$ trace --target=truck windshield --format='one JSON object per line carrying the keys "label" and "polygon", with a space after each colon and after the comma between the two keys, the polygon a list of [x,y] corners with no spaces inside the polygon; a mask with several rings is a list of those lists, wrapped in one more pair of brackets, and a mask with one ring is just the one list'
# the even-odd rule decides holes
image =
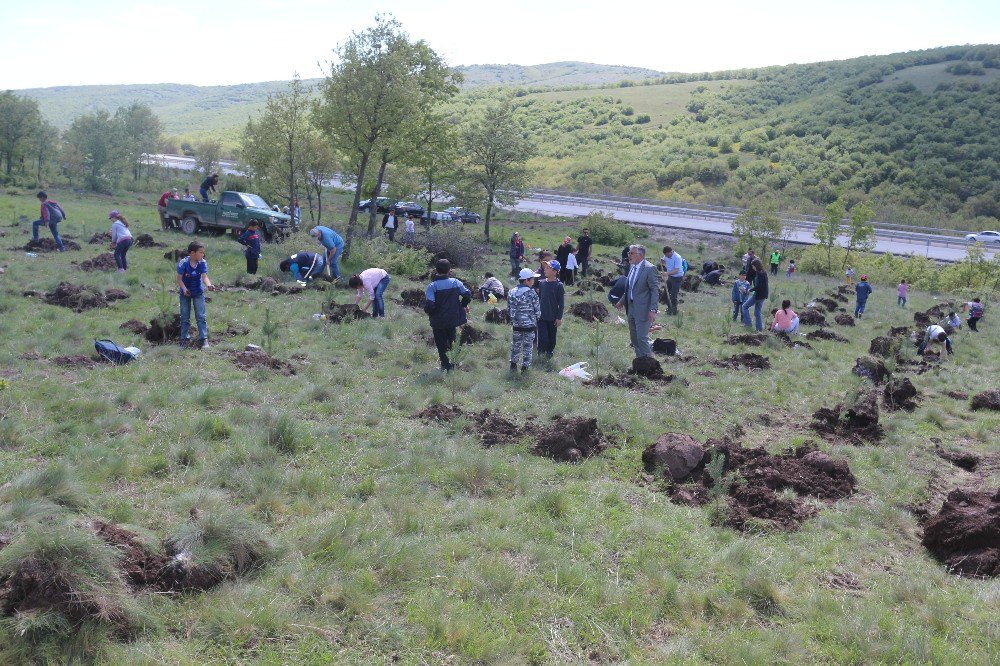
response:
{"label": "truck windshield", "polygon": [[255,208],[266,209],[270,208],[266,202],[259,196],[254,194],[241,193],[240,196],[245,206]]}

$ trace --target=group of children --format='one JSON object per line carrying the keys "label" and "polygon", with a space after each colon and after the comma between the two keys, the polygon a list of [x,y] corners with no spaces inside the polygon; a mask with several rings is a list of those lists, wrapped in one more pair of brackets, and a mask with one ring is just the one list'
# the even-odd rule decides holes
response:
{"label": "group of children", "polygon": [[538,354],[552,359],[556,345],[558,329],[561,325],[565,306],[565,286],[559,279],[561,264],[553,259],[544,260],[544,254],[541,268],[545,280],[535,283],[542,275],[528,268],[521,269],[518,275],[518,285],[507,294],[508,307],[512,328],[512,338],[510,358],[510,371],[517,372],[519,364],[521,374],[526,374],[532,363],[533,348],[537,346]]}

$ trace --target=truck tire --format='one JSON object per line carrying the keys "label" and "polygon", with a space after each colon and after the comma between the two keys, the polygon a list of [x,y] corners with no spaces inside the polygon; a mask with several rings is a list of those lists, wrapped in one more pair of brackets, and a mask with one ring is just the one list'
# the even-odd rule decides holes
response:
{"label": "truck tire", "polygon": [[188,215],[182,219],[180,227],[183,232],[188,235],[193,235],[197,232],[199,225],[198,219],[194,216]]}

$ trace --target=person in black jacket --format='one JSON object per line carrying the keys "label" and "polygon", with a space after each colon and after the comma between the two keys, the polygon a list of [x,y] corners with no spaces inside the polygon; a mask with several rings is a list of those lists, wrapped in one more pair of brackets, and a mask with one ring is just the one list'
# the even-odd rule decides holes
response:
{"label": "person in black jacket", "polygon": [[590,235],[589,229],[584,228],[577,240],[577,258],[581,271],[581,276],[586,277],[593,240]]}
{"label": "person in black jacket", "polygon": [[572,275],[571,270],[567,268],[569,254],[573,251],[572,238],[566,235],[561,245],[558,246],[555,255],[555,260],[559,262],[561,268],[559,272],[559,279],[564,284],[571,284],[572,280]]}
{"label": "person in black jacket", "polygon": [[451,267],[449,260],[441,259],[436,264],[436,274],[430,285],[426,288],[424,310],[428,314],[436,347],[439,355],[442,370],[449,371],[453,367],[447,355],[456,339],[456,328],[466,323],[469,303],[471,302],[472,294],[459,279],[450,276]]}
{"label": "person in black jacket", "polygon": [[395,209],[390,209],[384,217],[382,221],[382,228],[385,229],[390,242],[394,242],[394,237],[399,225],[399,220]]}
{"label": "person in black jacket", "polygon": [[754,279],[747,297],[742,306],[742,319],[744,326],[748,327],[752,325],[749,314],[750,308],[754,308],[756,331],[763,332],[763,325],[761,315],[761,309],[763,304],[769,297],[768,275],[760,259],[753,259],[752,266],[755,270]]}
{"label": "person in black jacket", "polygon": [[238,242],[247,248],[244,253],[246,260],[246,270],[248,274],[255,275],[258,269],[258,262],[261,252],[261,248],[259,228],[259,221],[251,219],[248,223],[246,229],[238,236]]}
{"label": "person in black jacket", "polygon": [[322,255],[312,252],[304,251],[291,256],[283,260],[279,265],[279,269],[283,272],[291,272],[297,281],[303,286],[309,282],[314,278],[322,274],[325,266],[325,261]]}
{"label": "person in black jacket", "polygon": [[203,202],[209,202],[209,192],[215,193],[219,180],[218,174],[212,174],[205,178],[200,187],[199,190]]}

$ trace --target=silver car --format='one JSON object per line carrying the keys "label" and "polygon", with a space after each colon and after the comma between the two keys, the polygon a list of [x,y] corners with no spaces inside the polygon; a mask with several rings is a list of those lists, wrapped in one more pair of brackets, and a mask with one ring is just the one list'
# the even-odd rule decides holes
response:
{"label": "silver car", "polygon": [[1000,232],[994,231],[982,231],[975,234],[968,234],[964,237],[968,243],[973,243],[977,242],[982,243],[985,245],[1000,245]]}

